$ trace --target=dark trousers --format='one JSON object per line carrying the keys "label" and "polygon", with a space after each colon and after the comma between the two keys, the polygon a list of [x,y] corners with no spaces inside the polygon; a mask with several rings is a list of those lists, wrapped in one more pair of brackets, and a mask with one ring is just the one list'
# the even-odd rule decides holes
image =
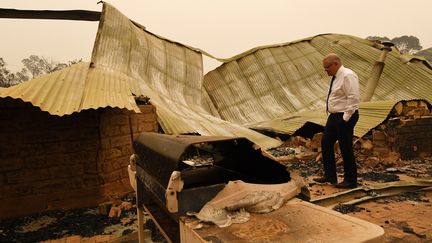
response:
{"label": "dark trousers", "polygon": [[329,115],[324,131],[322,139],[322,150],[324,169],[324,177],[331,179],[337,179],[334,146],[338,140],[344,164],[344,181],[351,183],[357,183],[357,167],[353,151],[353,136],[354,128],[359,118],[358,110],[351,117],[349,121],[345,122],[343,119],[343,113],[334,113]]}

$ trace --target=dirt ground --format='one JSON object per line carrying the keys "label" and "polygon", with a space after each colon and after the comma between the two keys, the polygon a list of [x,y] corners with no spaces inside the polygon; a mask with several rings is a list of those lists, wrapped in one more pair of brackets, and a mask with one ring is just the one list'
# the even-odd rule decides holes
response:
{"label": "dirt ground", "polygon": [[[9,220],[0,221],[0,242],[93,242],[136,242],[137,234],[137,221],[136,210],[135,206],[128,210],[123,210],[118,218],[100,214],[97,207],[63,211],[57,211]],[[379,199],[354,205],[337,205],[334,210],[374,223],[384,228],[387,242],[432,242],[432,190],[423,190]],[[379,166],[372,169],[364,163],[359,162],[359,186],[365,186],[377,183],[402,180],[407,181],[415,179],[432,179],[432,160],[399,161],[391,166]],[[328,184],[315,184],[312,179],[321,174],[321,164],[313,159],[305,161],[300,160],[283,162],[289,171],[300,173],[308,184],[311,199],[333,194],[342,190]],[[146,223],[144,227],[152,232],[152,242],[166,242],[148,216],[145,216]],[[135,199],[132,194],[121,200],[135,203]],[[341,181],[343,173],[341,164],[338,168],[339,181]]]}
{"label": "dirt ground", "polygon": [[[416,191],[369,201],[353,205],[341,205],[337,206],[333,209],[342,213],[365,220],[380,226],[384,229],[385,233],[386,242],[432,242],[432,190],[426,190]],[[383,182],[400,181],[409,181],[417,179],[432,179],[432,160],[417,160],[415,161],[399,161],[395,167],[376,169],[372,171],[366,167],[359,167],[359,181],[361,187]],[[292,162],[286,165],[290,168],[300,167],[300,171],[309,184],[309,189],[312,199],[330,195],[342,191],[329,184],[320,184],[314,183],[312,179],[321,173],[321,167],[311,160],[310,163],[296,162]],[[343,180],[343,173],[339,165],[338,170],[339,182]]]}

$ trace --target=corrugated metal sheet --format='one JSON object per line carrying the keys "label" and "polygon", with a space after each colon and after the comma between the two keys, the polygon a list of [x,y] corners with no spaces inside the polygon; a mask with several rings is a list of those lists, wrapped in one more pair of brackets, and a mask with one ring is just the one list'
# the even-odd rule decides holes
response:
{"label": "corrugated metal sheet", "polygon": [[112,72],[103,72],[98,69],[89,68],[90,63],[81,62],[70,67],[23,83],[9,88],[0,90],[0,97],[4,98],[9,97],[29,102],[43,110],[48,112],[53,115],[63,116],[89,109],[96,109],[102,107],[114,107],[123,108],[139,112],[133,96],[131,90],[137,90],[136,83],[132,81],[130,77]]}
{"label": "corrugated metal sheet", "polygon": [[133,95],[146,95],[157,108],[157,112],[164,131],[169,134],[198,133],[204,135],[217,135],[239,137],[246,137],[257,144],[264,148],[274,147],[280,145],[280,141],[266,136],[242,126],[225,121],[208,112],[213,106],[210,102],[208,94],[202,88],[203,71],[202,64],[202,55],[197,50],[157,36],[144,30],[141,26],[135,24],[109,4],[104,4],[103,11],[92,55],[91,65],[87,63],[81,63],[51,74],[24,83],[5,90],[0,90],[0,97],[10,97],[30,102],[53,115],[61,116],[88,109],[110,106],[138,111]]}
{"label": "corrugated metal sheet", "polygon": [[[151,33],[138,24],[133,22],[110,5],[105,2],[90,63],[81,63],[62,70],[7,89],[0,89],[0,97],[10,97],[30,102],[51,114],[61,116],[84,110],[110,106],[139,111],[133,96],[144,95],[150,97],[152,103],[157,106],[157,112],[164,131],[171,134],[198,133],[204,135],[215,135],[245,137],[264,148],[277,147],[281,142],[246,128],[268,127],[275,130],[291,134],[308,121],[323,125],[326,118],[323,110],[328,87],[328,78],[322,69],[321,62],[323,56],[329,52],[336,52],[341,56],[346,66],[355,70],[359,75],[363,90],[373,64],[380,54],[377,44],[352,36],[329,34],[321,35],[284,44],[258,47],[229,59],[219,59],[226,63],[203,77],[202,54],[210,55],[203,51],[174,42]],[[393,52],[389,56],[383,75],[373,99],[377,101],[422,98],[430,102],[432,94],[431,90],[432,70],[422,62],[407,59]],[[356,129],[356,135],[361,134],[380,123],[387,115],[395,101],[366,103],[361,105],[361,117]]]}
{"label": "corrugated metal sheet", "polygon": [[[272,120],[255,123],[246,125],[247,127],[258,130],[271,131],[284,134],[292,134],[309,122],[324,126],[327,120],[327,114],[320,112],[302,111],[304,112],[297,112],[287,116]],[[358,137],[362,137],[372,129],[386,120],[393,107],[400,101],[373,101],[369,102],[364,102],[360,103],[359,110],[360,115],[359,120],[354,129],[354,135]]]}
{"label": "corrugated metal sheet", "polygon": [[[380,45],[370,41],[351,36],[334,34],[326,34],[290,43],[253,49],[240,55],[205,75],[203,84],[220,115],[223,119],[240,124],[248,124],[260,122],[273,121],[272,124],[282,117],[293,116],[296,112],[305,111],[319,112],[324,116],[326,98],[330,79],[322,69],[322,58],[331,51],[340,55],[345,66],[354,70],[358,75],[360,79],[361,92],[364,92],[368,78],[374,63],[381,54]],[[372,97],[373,101],[414,99],[419,98],[432,101],[432,69],[422,61],[410,60],[394,51],[388,55],[385,67],[374,96]],[[305,112],[305,120],[310,117]]]}
{"label": "corrugated metal sheet", "polygon": [[184,45],[161,38],[135,25],[127,18],[109,4],[105,4],[92,56],[92,63],[96,69],[108,70],[113,72],[126,74],[137,82],[140,89],[139,93],[147,95],[151,101],[156,106],[161,125],[166,133],[173,134],[198,133],[202,135],[214,135],[246,137],[265,148],[278,146],[281,142],[244,127],[222,120],[216,116],[209,113],[211,105],[209,98],[202,86],[203,73],[201,53]]}

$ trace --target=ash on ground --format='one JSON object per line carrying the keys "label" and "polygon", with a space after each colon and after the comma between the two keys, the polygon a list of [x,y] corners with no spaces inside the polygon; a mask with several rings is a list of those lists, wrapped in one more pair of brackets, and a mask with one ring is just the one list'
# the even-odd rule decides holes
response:
{"label": "ash on ground", "polygon": [[363,210],[365,210],[365,208],[354,205],[346,204],[341,204],[337,205],[332,209],[339,212],[345,214],[353,212],[359,212]]}
{"label": "ash on ground", "polygon": [[295,154],[295,150],[293,148],[287,147],[279,147],[272,149],[271,149],[267,151],[273,155],[273,156],[278,157],[291,155]]}
{"label": "ash on ground", "polygon": [[[8,220],[4,220],[0,222],[0,242],[36,242],[62,238],[67,236],[78,235],[82,237],[91,237],[96,235],[113,234],[123,235],[123,231],[130,230],[135,230],[136,210],[123,211],[121,217],[116,217],[110,218],[106,215],[99,214],[97,208],[83,208],[74,210],[62,211],[55,211]],[[121,221],[126,218],[131,219],[127,225],[122,225]],[[120,225],[123,227],[114,227]]]}
{"label": "ash on ground", "polygon": [[309,161],[297,162],[288,162],[282,163],[288,168],[289,172],[294,170],[299,171],[301,176],[304,177],[315,176],[319,174],[322,167],[322,164],[313,160],[307,160]]}
{"label": "ash on ground", "polygon": [[400,179],[398,175],[387,173],[369,172],[365,172],[367,173],[362,173],[357,176],[364,179],[363,180],[373,181],[380,182],[386,182],[399,181]]}
{"label": "ash on ground", "polygon": [[[415,202],[423,202],[428,203],[431,201],[430,200],[426,198],[426,194],[422,192],[407,192],[402,194],[393,196],[377,201],[377,203],[386,204],[392,202],[412,201]],[[429,205],[432,207],[432,204]]]}
{"label": "ash on ground", "polygon": [[[88,238],[99,235],[114,235],[115,238],[131,234],[137,231],[137,224],[138,222],[136,212],[135,198],[130,195],[128,195],[121,200],[130,202],[134,205],[128,210],[122,210],[119,217],[108,217],[110,215],[100,214],[98,207],[92,207],[69,210],[60,210],[41,213],[33,215],[0,221],[0,242],[38,242],[50,240],[55,240],[77,235],[83,238]],[[144,213],[145,219],[144,229],[149,229],[152,233],[152,242],[167,242],[159,231],[154,223],[146,213]]]}

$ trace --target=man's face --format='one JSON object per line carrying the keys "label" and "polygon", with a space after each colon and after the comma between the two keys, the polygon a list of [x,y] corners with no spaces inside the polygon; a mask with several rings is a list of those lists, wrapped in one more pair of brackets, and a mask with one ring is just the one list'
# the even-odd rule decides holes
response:
{"label": "man's face", "polygon": [[324,59],[326,60],[323,60],[323,67],[326,72],[327,72],[328,76],[334,76],[336,73],[338,69],[337,67],[337,63],[335,62],[329,61],[328,59]]}

